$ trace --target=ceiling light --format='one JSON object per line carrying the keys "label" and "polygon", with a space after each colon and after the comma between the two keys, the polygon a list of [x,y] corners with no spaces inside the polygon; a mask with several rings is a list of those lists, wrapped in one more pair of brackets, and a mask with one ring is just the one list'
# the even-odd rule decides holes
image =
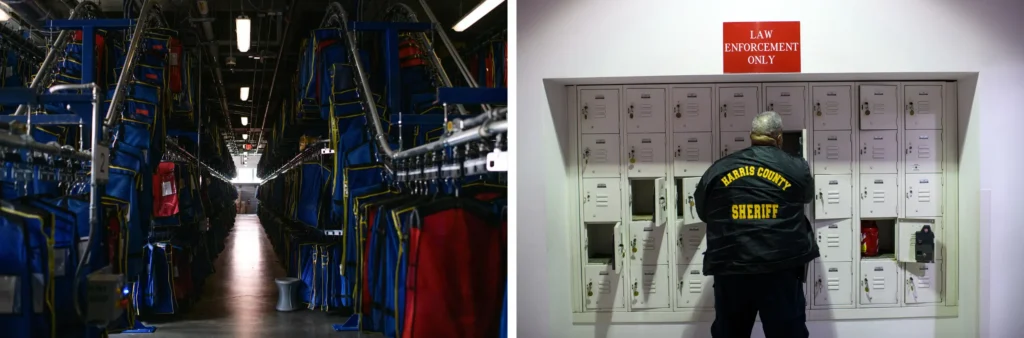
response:
{"label": "ceiling light", "polygon": [[235,22],[236,26],[236,33],[237,47],[240,52],[246,52],[250,49],[251,45],[251,20],[244,15],[240,15],[242,16],[237,17]]}
{"label": "ceiling light", "polygon": [[0,22],[5,22],[9,20],[10,20],[11,17],[9,13],[4,8],[0,8]]}
{"label": "ceiling light", "polygon": [[249,97],[250,87],[241,87],[240,90],[240,99],[243,101],[247,101]]}
{"label": "ceiling light", "polygon": [[247,134],[242,134],[242,138],[243,140],[247,140],[249,135]]}
{"label": "ceiling light", "polygon": [[241,117],[241,125],[243,126],[247,126],[248,124],[248,117],[243,117],[245,116]]}
{"label": "ceiling light", "polygon": [[468,14],[459,21],[453,28],[454,31],[461,32],[467,29],[472,25],[499,5],[505,1],[503,0],[484,0],[479,4]]}

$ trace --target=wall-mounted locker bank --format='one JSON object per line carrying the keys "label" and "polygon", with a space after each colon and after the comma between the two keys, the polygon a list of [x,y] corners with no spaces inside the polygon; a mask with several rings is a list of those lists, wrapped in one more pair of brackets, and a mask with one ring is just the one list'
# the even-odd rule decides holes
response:
{"label": "wall-mounted locker bank", "polygon": [[940,81],[905,81],[901,82],[827,82],[583,85],[567,87],[570,143],[573,154],[569,230],[572,252],[572,287],[576,322],[593,322],[609,311],[614,321],[639,322],[678,322],[703,321],[713,318],[713,278],[702,273],[706,226],[696,214],[693,194],[700,177],[713,162],[750,145],[749,134],[752,118],[762,111],[773,110],[783,116],[785,151],[808,160],[814,178],[815,200],[806,206],[822,256],[810,263],[805,289],[809,319],[849,319],[957,316],[957,260],[957,239],[957,83]]}

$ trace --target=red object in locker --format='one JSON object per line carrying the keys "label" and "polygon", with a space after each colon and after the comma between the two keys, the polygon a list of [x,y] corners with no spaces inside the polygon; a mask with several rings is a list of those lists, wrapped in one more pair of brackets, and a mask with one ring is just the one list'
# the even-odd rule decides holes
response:
{"label": "red object in locker", "polygon": [[868,257],[879,256],[878,243],[879,243],[878,234],[879,230],[875,221],[862,221],[861,228],[862,239],[861,243],[862,243],[861,247],[862,255]]}
{"label": "red object in locker", "polygon": [[178,208],[177,183],[175,176],[175,164],[172,162],[163,162],[158,166],[156,174],[153,177],[154,216],[159,217],[169,217],[177,214],[179,210]]}

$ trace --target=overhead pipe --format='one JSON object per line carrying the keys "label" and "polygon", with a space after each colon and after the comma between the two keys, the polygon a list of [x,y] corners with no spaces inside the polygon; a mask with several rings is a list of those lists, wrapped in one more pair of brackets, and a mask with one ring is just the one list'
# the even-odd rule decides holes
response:
{"label": "overhead pipe", "polygon": [[502,120],[500,121],[488,122],[470,129],[465,130],[444,136],[439,140],[435,141],[413,148],[395,153],[392,159],[397,160],[407,159],[411,157],[445,149],[445,148],[479,140],[484,139],[497,134],[507,132],[508,128],[508,120]]}
{"label": "overhead pipe", "polygon": [[[210,68],[214,78],[222,111],[221,115],[227,128],[231,128],[231,121],[228,112],[227,93],[223,77],[219,55],[219,45],[216,43],[208,43],[208,52],[212,61]],[[202,20],[201,24],[206,40],[211,42],[216,41],[214,35],[212,24],[210,20]],[[197,5],[201,18],[208,19],[209,11],[205,1],[197,0]],[[222,133],[223,136],[233,141],[234,137],[233,133]],[[228,142],[233,149],[234,147],[234,142]]]}
{"label": "overhead pipe", "polygon": [[[58,54],[62,54],[71,34],[71,30],[62,30],[58,35],[53,46],[51,46],[38,70],[28,88],[38,91],[42,85],[47,82],[52,74],[52,68]],[[95,10],[98,9],[93,1],[83,1],[77,5],[71,13],[69,19],[81,19],[91,9]],[[28,111],[29,106],[23,104],[18,107],[13,115],[25,115]]]}
{"label": "overhead pipe", "polygon": [[[453,87],[452,83],[448,75],[443,66],[440,58],[437,54],[435,48],[429,44],[429,41],[425,32],[417,32],[416,35],[419,39],[422,46],[428,49],[427,57],[433,67],[443,87]],[[408,6],[404,4],[398,4],[394,7],[404,10],[408,20],[414,22],[420,22],[414,11]],[[456,106],[461,115],[468,115],[468,112],[461,103]],[[490,106],[485,104],[481,105],[484,111],[490,110]],[[440,25],[434,24],[435,29],[442,29]]]}
{"label": "overhead pipe", "polygon": [[[157,0],[146,0],[143,5],[137,22],[134,29],[126,57],[126,61],[118,78],[113,96],[105,118],[106,124],[109,127],[115,126],[120,118],[119,112],[121,108],[121,104],[126,94],[129,80],[134,76],[134,68],[137,62],[137,56],[140,51],[142,43],[142,38],[146,29],[150,22],[148,15],[155,5]],[[63,34],[70,31],[64,31]]]}
{"label": "overhead pipe", "polygon": [[[283,43],[291,30],[293,14],[294,14],[296,7],[296,0],[290,0],[288,7],[288,12],[281,43],[277,55],[278,61],[282,58],[286,44]],[[282,62],[277,62],[275,65],[269,91],[267,94],[267,98],[273,98],[273,95],[276,88],[276,83],[280,70]],[[271,108],[270,99],[268,99],[263,117],[261,119],[261,129],[266,129],[266,123],[270,108]],[[261,133],[257,143],[257,146],[263,142],[263,133]]]}

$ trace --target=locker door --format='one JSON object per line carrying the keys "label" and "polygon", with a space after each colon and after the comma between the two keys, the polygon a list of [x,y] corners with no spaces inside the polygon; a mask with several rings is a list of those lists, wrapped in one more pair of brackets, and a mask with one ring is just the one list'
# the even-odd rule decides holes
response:
{"label": "locker door", "polygon": [[719,87],[719,110],[721,131],[750,131],[752,118],[759,113],[758,96],[758,87],[754,86],[746,86],[744,87]]}
{"label": "locker door", "polygon": [[860,280],[861,291],[860,304],[865,305],[899,304],[899,277],[898,264],[892,261],[874,260],[865,260],[861,262],[861,282]]}
{"label": "locker door", "polygon": [[942,131],[938,130],[906,130],[906,168],[908,173],[942,173],[942,142],[941,144]]}
{"label": "locker door", "polygon": [[683,207],[683,218],[682,220],[684,224],[696,224],[702,222],[698,216],[696,210],[694,193],[700,181],[701,177],[688,177],[683,179],[683,185],[682,190],[683,196],[681,196],[681,207]]}
{"label": "locker door", "polygon": [[815,130],[851,130],[852,102],[852,86],[814,86],[812,89],[812,118]]}
{"label": "locker door", "polygon": [[816,201],[816,206],[815,219],[833,219],[850,218],[852,214],[851,193],[851,179],[850,175],[815,175]]}
{"label": "locker door", "polygon": [[584,217],[584,222],[619,222],[621,218],[622,207],[620,182],[620,178],[583,178],[584,190],[584,203],[583,207]]}
{"label": "locker door", "polygon": [[851,131],[816,131],[814,134],[814,147],[813,151],[814,157],[814,174],[852,174],[852,135]]}
{"label": "locker door", "polygon": [[671,117],[673,132],[712,132],[712,116],[714,109],[712,102],[712,88],[708,87],[702,88],[673,88],[672,92],[673,116]]}
{"label": "locker door", "polygon": [[942,273],[942,262],[935,263],[905,263],[905,304],[921,304],[938,303],[942,302],[942,286],[944,277]]}
{"label": "locker door", "polygon": [[852,260],[852,220],[846,219],[844,220],[839,220],[821,221],[815,222],[815,233],[820,253],[818,260],[825,262],[847,262]]}
{"label": "locker door", "polygon": [[813,306],[823,306],[852,305],[852,263],[848,262],[824,262],[816,266],[815,273],[812,284],[814,297]]}
{"label": "locker door", "polygon": [[723,132],[721,134],[721,158],[733,153],[744,149],[750,147],[749,131],[741,132]]}
{"label": "locker door", "polygon": [[674,143],[673,153],[674,155],[674,173],[676,177],[691,176],[700,176],[708,169],[713,162],[712,145],[712,133],[708,132],[701,133],[677,133],[673,135]]}
{"label": "locker door", "polygon": [[677,221],[677,237],[676,241],[677,249],[677,262],[683,264],[702,264],[703,260],[703,255],[706,249],[706,225],[702,223],[692,224],[685,224],[681,221]]}
{"label": "locker door", "polygon": [[[897,219],[896,230],[897,234],[896,251],[897,261],[908,263],[918,263],[917,254],[926,250],[931,250],[932,257],[931,261],[926,261],[921,263],[931,263],[935,261],[941,260],[942,254],[941,248],[942,246],[944,233],[943,232],[941,218],[936,217],[932,218]],[[934,235],[934,246],[930,248],[917,246],[917,233],[924,230],[926,226],[930,228]]]}
{"label": "locker door", "polygon": [[619,135],[615,134],[583,134],[581,138],[581,157],[580,161],[582,169],[583,177],[587,178],[592,177],[619,177],[621,174],[620,148]]}
{"label": "locker door", "polygon": [[581,132],[585,134],[590,133],[613,134],[619,133],[619,120],[620,114],[619,95],[619,91],[614,89],[584,89],[580,91],[581,106],[580,127]]}
{"label": "locker door", "polygon": [[897,87],[894,85],[862,85],[860,88],[860,129],[865,130],[884,130],[897,129],[897,121],[901,108],[898,103],[897,94]]}
{"label": "locker door", "polygon": [[659,265],[645,266],[635,265],[630,268],[632,273],[630,283],[628,286],[631,294],[632,304],[632,309],[658,309],[669,308],[670,294],[669,274],[668,265]]}
{"label": "locker door", "polygon": [[627,165],[629,177],[660,177],[665,175],[666,170],[666,149],[665,134],[627,134]]}
{"label": "locker door", "polygon": [[678,265],[676,270],[677,278],[675,282],[678,288],[677,293],[677,307],[684,308],[714,308],[714,301],[713,280],[713,276],[704,276],[702,272],[702,265],[697,264],[693,265]]}
{"label": "locker door", "polygon": [[898,217],[898,192],[900,191],[898,185],[897,174],[863,174],[860,181],[861,187],[860,191],[861,199],[860,216],[864,218],[893,218]]}
{"label": "locker door", "polygon": [[801,86],[768,86],[766,85],[764,89],[766,98],[766,110],[777,112],[781,117],[783,121],[783,129],[789,131],[800,130],[805,129],[806,103],[805,87]]}
{"label": "locker door", "polygon": [[906,129],[910,130],[931,129],[942,129],[943,105],[941,85],[911,86],[904,86],[905,109],[905,119]]}
{"label": "locker door", "polygon": [[894,129],[885,131],[860,131],[860,138],[861,147],[860,152],[860,169],[862,174],[897,173],[899,145],[897,141],[897,133]]}
{"label": "locker door", "polygon": [[622,289],[622,274],[617,273],[607,266],[599,265],[589,265],[584,268],[584,274],[583,287],[585,308],[590,311],[603,311],[617,309],[625,309],[625,304]]}
{"label": "locker door", "polygon": [[905,196],[907,200],[906,208],[906,213],[907,217],[935,217],[942,216],[943,194],[942,174],[906,174],[906,192]]}
{"label": "locker door", "polygon": [[665,89],[657,88],[631,88],[626,90],[626,128],[627,133],[664,133],[666,129],[665,126],[665,104],[666,100],[665,95]]}
{"label": "locker door", "polygon": [[665,240],[665,227],[655,226],[651,221],[634,221],[630,223],[630,240],[629,244],[630,250],[629,256],[632,261],[632,265],[645,265],[668,264],[668,244]]}
{"label": "locker door", "polygon": [[655,213],[654,218],[656,227],[666,225],[668,220],[669,188],[668,182],[666,178],[657,178],[655,181]]}

